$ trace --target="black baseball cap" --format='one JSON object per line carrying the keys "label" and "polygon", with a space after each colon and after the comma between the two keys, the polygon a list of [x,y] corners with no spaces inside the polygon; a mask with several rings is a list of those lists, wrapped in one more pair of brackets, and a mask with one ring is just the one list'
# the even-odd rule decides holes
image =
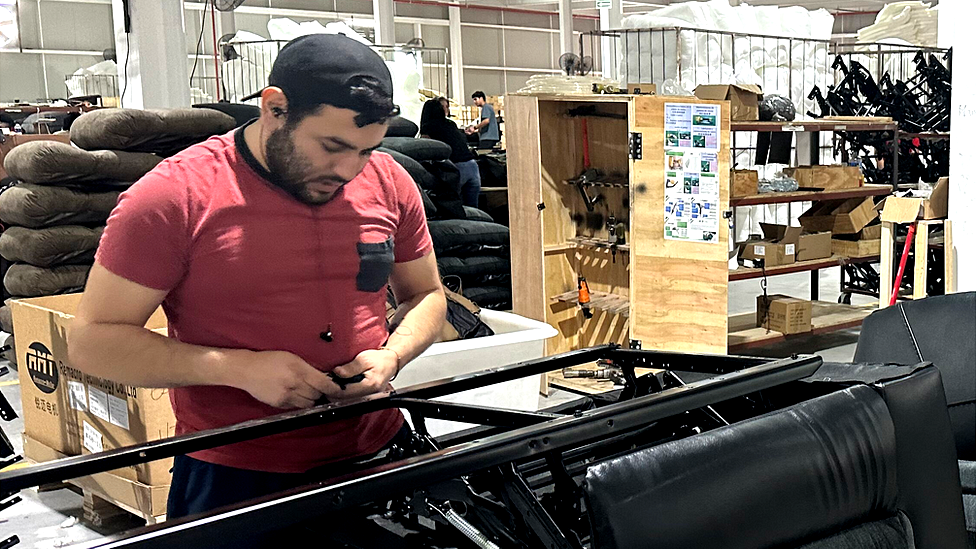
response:
{"label": "black baseball cap", "polygon": [[[281,88],[289,103],[289,109],[309,107],[325,104],[341,108],[357,109],[349,93],[349,88],[365,79],[375,85],[382,95],[393,98],[393,83],[391,74],[383,58],[367,45],[340,34],[313,34],[296,38],[283,46],[279,52],[269,76],[269,85]],[[260,97],[262,90],[241,99],[245,101]]]}

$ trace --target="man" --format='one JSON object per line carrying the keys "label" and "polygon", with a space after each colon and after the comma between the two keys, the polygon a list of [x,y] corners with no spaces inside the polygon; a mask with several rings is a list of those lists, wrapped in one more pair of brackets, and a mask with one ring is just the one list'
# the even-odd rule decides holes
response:
{"label": "man", "polygon": [[497,144],[500,139],[499,127],[493,107],[486,102],[486,96],[483,91],[476,91],[471,96],[476,106],[481,109],[481,119],[479,123],[470,127],[465,131],[469,135],[479,133],[479,149],[491,149]]}
{"label": "man", "polygon": [[[270,86],[261,92],[261,116],[234,132],[208,140],[166,160],[122,195],[108,223],[69,338],[69,357],[74,368],[136,387],[169,387],[179,435],[312,406],[323,397],[338,403],[384,391],[403,367],[432,343],[447,310],[418,189],[407,173],[387,155],[373,152],[386,134],[387,120],[396,114],[391,76],[382,59],[369,48],[338,34],[299,37],[282,48],[270,75]],[[404,418],[395,410],[176,457],[167,513],[171,518],[198,513],[334,476],[356,458],[376,454],[404,433]],[[409,310],[394,334],[388,336],[385,312],[388,280],[398,300]],[[170,339],[144,330],[143,325],[160,303],[168,315]],[[340,388],[332,376],[349,379],[362,373],[363,380]]]}

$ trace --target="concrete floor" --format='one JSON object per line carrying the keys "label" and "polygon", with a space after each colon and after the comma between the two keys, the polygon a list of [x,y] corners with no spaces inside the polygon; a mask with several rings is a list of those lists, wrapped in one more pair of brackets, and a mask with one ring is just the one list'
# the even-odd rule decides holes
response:
{"label": "concrete floor", "polygon": [[[52,549],[83,544],[109,534],[140,526],[138,520],[118,522],[105,528],[97,529],[82,520],[82,497],[73,491],[61,489],[42,493],[30,489],[22,493],[23,501],[0,513],[0,541],[15,533],[22,540],[18,548]],[[801,338],[791,338],[789,342],[749,351],[754,356],[784,357],[794,353],[819,354],[826,361],[846,362],[852,360],[859,330],[853,329],[826,335]],[[730,286],[729,309],[730,315],[755,311],[755,296],[762,292],[759,280],[734,282]],[[778,293],[809,298],[810,274],[802,273],[769,278],[769,294]],[[839,268],[821,271],[820,283],[822,301],[837,301],[839,285]],[[21,402],[16,371],[0,379],[0,391],[20,414]],[[22,448],[23,421],[19,419],[0,425],[20,454]],[[555,391],[548,398],[540,397],[540,407],[552,406],[578,397],[562,391]],[[855,295],[855,304],[871,301]]]}

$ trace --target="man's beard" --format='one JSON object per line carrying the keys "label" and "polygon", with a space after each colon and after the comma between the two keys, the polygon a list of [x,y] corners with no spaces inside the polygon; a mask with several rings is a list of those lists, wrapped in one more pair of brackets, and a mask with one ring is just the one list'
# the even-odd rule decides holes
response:
{"label": "man's beard", "polygon": [[286,126],[273,131],[268,137],[265,149],[265,157],[270,174],[270,182],[301,202],[310,205],[320,205],[329,202],[341,191],[341,187],[327,197],[309,190],[309,185],[316,184],[339,186],[346,184],[345,180],[332,176],[311,176],[312,168],[310,162],[298,153],[295,148],[291,130]]}

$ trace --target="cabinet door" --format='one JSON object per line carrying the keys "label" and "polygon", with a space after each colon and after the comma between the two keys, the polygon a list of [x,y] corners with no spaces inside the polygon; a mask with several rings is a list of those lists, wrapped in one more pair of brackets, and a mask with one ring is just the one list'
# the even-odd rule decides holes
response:
{"label": "cabinet door", "polygon": [[[631,218],[631,338],[640,341],[643,349],[712,353],[726,353],[728,338],[728,281],[729,227],[723,213],[729,209],[730,135],[729,103],[725,101],[705,101],[690,97],[638,96],[631,105],[630,120],[632,132],[641,135],[641,158],[632,158],[630,174]],[[683,105],[696,116],[688,128],[689,135],[675,123],[675,114],[686,110]],[[707,235],[700,229],[710,225],[703,222],[702,216],[705,209],[718,219],[717,234]],[[679,217],[690,230],[665,236],[666,224],[673,228]],[[719,111],[716,120],[709,119],[709,109],[691,109],[695,105],[715,105]],[[703,155],[717,152],[716,165],[703,166]],[[680,186],[680,192],[666,192],[666,185]],[[666,133],[665,109],[671,114]],[[718,180],[717,194],[709,185]],[[710,137],[710,122],[718,135]]]}

